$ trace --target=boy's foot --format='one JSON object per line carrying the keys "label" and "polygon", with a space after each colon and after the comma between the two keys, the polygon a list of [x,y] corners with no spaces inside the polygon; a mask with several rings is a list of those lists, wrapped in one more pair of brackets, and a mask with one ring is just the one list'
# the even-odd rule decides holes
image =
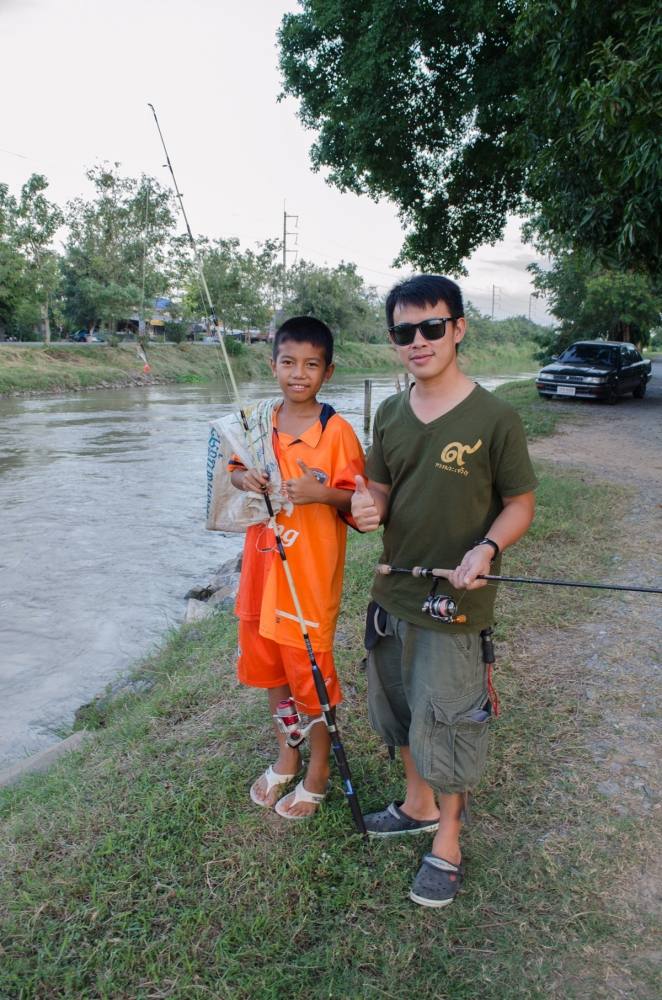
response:
{"label": "boy's foot", "polygon": [[278,801],[275,806],[275,811],[284,818],[292,820],[303,820],[309,818],[317,809],[326,796],[326,790],[318,793],[307,790],[303,780],[298,783],[293,792],[289,793]]}
{"label": "boy's foot", "polygon": [[384,810],[364,815],[365,824],[369,835],[375,837],[386,837],[436,831],[439,826],[439,818],[433,819],[416,820],[404,813],[400,807],[401,803],[393,802]]}
{"label": "boy's foot", "polygon": [[410,899],[420,905],[439,908],[450,904],[456,896],[462,884],[464,872],[463,864],[454,865],[444,859],[431,854],[425,854],[421,866],[412,884],[410,892]]}
{"label": "boy's foot", "polygon": [[273,808],[281,793],[282,787],[293,780],[298,772],[283,774],[275,771],[271,764],[266,771],[254,782],[250,789],[250,798],[256,805],[267,808]]}

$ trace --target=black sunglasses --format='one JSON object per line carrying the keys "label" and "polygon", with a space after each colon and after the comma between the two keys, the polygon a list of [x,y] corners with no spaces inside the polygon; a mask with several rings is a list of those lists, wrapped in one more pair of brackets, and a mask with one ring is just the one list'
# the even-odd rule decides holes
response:
{"label": "black sunglasses", "polygon": [[429,341],[439,340],[445,336],[447,322],[452,322],[461,317],[427,318],[418,323],[401,323],[388,328],[388,333],[395,344],[400,347],[407,346],[413,343],[418,329],[424,338]]}

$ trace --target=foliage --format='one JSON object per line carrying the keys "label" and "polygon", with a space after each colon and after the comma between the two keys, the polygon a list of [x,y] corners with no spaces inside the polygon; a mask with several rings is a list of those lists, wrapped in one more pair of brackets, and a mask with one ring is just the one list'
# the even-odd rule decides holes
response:
{"label": "foliage", "polygon": [[363,5],[343,0],[301,0],[301,12],[285,14],[279,34],[284,91],[300,100],[300,118],[319,134],[311,152],[314,168],[330,167],[329,180],[341,189],[392,199],[409,229],[400,257],[418,266],[461,274],[463,260],[479,245],[499,239],[508,212],[535,212],[534,229],[544,241],[590,249],[611,265],[659,272],[661,255],[659,222],[661,170],[659,116],[662,25],[652,0],[638,0],[629,5],[613,0],[596,5],[588,0],[469,0],[451,5],[432,0],[400,0],[396,8],[387,0],[367,0]]}
{"label": "foliage", "polygon": [[[218,318],[225,329],[266,329],[273,315],[282,287],[282,264],[278,262],[279,244],[273,239],[259,245],[257,251],[240,249],[239,240],[235,237],[211,242],[203,239],[199,243],[205,280]],[[184,304],[190,315],[207,317],[208,305],[194,264],[189,273]]]}
{"label": "foliage", "polygon": [[660,323],[662,300],[659,287],[645,274],[608,269],[596,262],[590,255],[567,252],[559,255],[550,270],[544,271],[537,265],[531,265],[536,287],[547,296],[551,310],[560,322],[553,330],[545,330],[537,337],[540,346],[539,359],[545,361],[576,340],[602,337],[614,340],[631,341],[641,348],[649,343],[652,329]]}
{"label": "foliage", "polygon": [[287,272],[287,292],[283,308],[283,315],[314,315],[328,325],[340,343],[344,340],[359,340],[365,342],[384,338],[384,321],[380,302],[374,290],[366,288],[353,263],[343,263],[334,268],[320,267],[302,260]]}
{"label": "foliage", "polygon": [[68,204],[66,221],[69,228],[63,264],[66,318],[74,326],[84,325],[91,329],[101,321],[113,332],[119,320],[127,320],[167,287],[166,260],[174,219],[171,207],[173,197],[154,180],[143,175],[140,179],[121,177],[118,163],[111,165],[99,165],[86,172],[94,190],[94,200],[76,199]]}
{"label": "foliage", "polygon": [[515,41],[524,50],[529,71],[524,98],[527,104],[527,130],[520,130],[521,151],[529,166],[525,191],[534,210],[533,228],[544,241],[580,248],[593,254],[604,267],[660,274],[662,243],[659,221],[662,180],[662,21],[657,4],[644,0],[624,4],[621,0],[605,0],[598,6],[587,0],[529,0],[521,5]]}
{"label": "foliage", "polygon": [[461,273],[463,260],[479,245],[499,238],[508,212],[517,207],[523,168],[508,156],[502,139],[522,117],[513,95],[524,70],[510,44],[515,24],[511,3],[476,0],[470,4],[444,5],[416,0],[400,0],[396,14],[389,0],[373,0],[359,5],[343,0],[303,0],[301,13],[285,15],[279,34],[285,93],[300,98],[302,123],[319,131],[312,152],[314,168],[330,167],[329,180],[341,189],[393,199],[409,232],[401,256],[415,265]]}
{"label": "foliage", "polygon": [[6,185],[0,185],[0,318],[14,332],[24,334],[42,323],[45,341],[50,341],[50,321],[60,280],[57,256],[52,246],[55,235],[63,221],[63,214],[56,205],[48,201],[44,193],[48,186],[46,177],[34,173],[23,186],[18,201],[10,195]]}

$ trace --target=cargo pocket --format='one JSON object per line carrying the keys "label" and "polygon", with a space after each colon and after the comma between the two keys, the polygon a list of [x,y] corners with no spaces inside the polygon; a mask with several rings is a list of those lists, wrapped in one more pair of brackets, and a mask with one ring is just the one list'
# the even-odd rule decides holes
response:
{"label": "cargo pocket", "polygon": [[474,788],[481,776],[486,762],[489,723],[491,719],[491,706],[485,701],[485,708],[452,712],[452,705],[444,707],[432,701],[428,704],[425,715],[422,752],[420,761],[416,761],[422,776],[436,790],[446,793],[462,792]]}

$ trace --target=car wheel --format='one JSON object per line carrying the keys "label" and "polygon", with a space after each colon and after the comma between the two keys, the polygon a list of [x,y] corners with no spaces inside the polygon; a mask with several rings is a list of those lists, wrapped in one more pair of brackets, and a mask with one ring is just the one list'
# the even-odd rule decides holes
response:
{"label": "car wheel", "polygon": [[643,399],[646,393],[647,385],[647,381],[644,377],[638,387],[633,390],[633,397],[639,399]]}
{"label": "car wheel", "polygon": [[606,399],[608,405],[614,405],[618,402],[619,398],[616,388],[612,386],[609,391],[609,393]]}

